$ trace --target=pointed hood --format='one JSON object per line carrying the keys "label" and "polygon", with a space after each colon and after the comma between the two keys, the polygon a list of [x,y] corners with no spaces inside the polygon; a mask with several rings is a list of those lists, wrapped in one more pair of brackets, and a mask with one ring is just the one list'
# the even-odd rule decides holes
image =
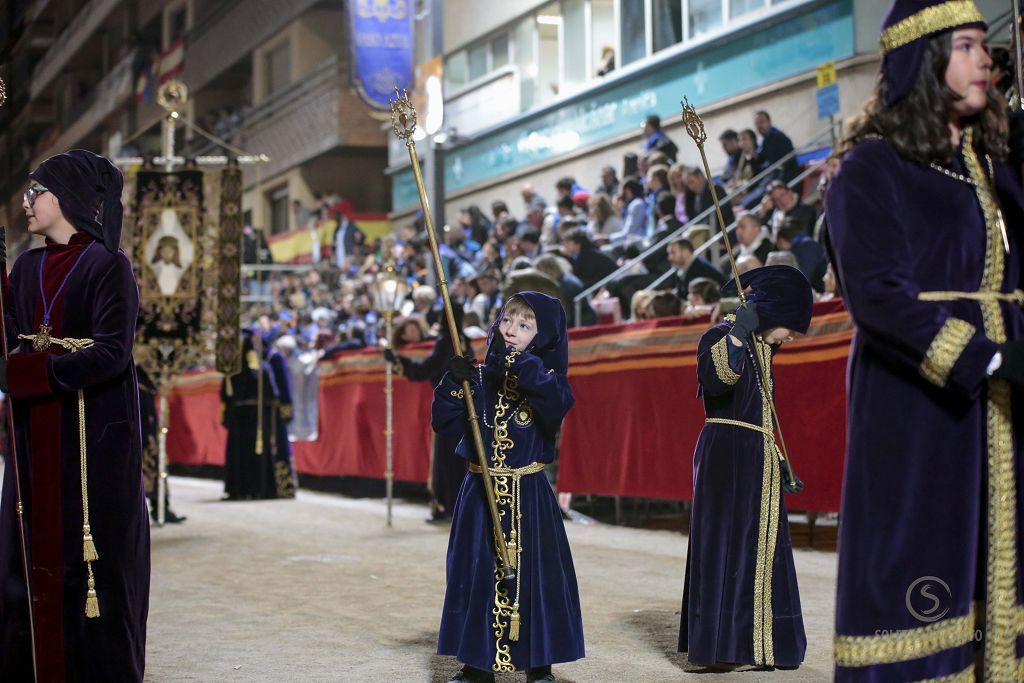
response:
{"label": "pointed hood", "polygon": [[[759,326],[755,331],[760,333],[773,328],[782,327],[802,333],[806,333],[809,327],[813,306],[813,294],[810,284],[802,272],[795,268],[785,265],[774,265],[757,268],[743,273],[740,277],[743,288],[752,290],[746,295],[747,301],[756,303],[756,310],[759,320]],[[735,279],[731,279],[722,288],[722,294],[736,293]]]}
{"label": "pointed hood", "polygon": [[[559,299],[534,291],[524,291],[516,294],[508,299],[518,298],[524,301],[534,312],[537,322],[537,333],[528,351],[539,357],[546,368],[562,375],[566,375],[568,368],[568,344],[566,316]],[[506,301],[488,334],[488,362],[494,355],[500,362],[503,357],[503,349],[497,350],[490,346],[508,302]]]}
{"label": "pointed hood", "polygon": [[91,235],[101,242],[110,253],[117,253],[120,242],[123,214],[121,199],[123,180],[120,170],[105,158],[85,150],[76,149],[48,158],[30,173],[30,177],[51,192],[58,200],[63,214],[74,227]]}

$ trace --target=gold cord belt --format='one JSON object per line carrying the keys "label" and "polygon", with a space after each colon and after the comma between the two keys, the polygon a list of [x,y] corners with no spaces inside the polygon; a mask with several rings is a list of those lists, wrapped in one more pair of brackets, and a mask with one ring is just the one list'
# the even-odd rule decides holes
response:
{"label": "gold cord belt", "polygon": [[[517,468],[495,467],[489,468],[489,472],[492,477],[497,476],[511,476],[515,480],[523,476],[537,473],[543,471],[546,467],[545,463],[535,462],[526,466]],[[482,470],[481,466],[475,463],[470,463],[469,468],[470,472],[477,474],[481,474]]]}
{"label": "gold cord belt", "polygon": [[963,292],[955,291],[927,291],[918,293],[918,299],[924,301],[952,301],[956,300],[991,301],[1004,301],[1024,306],[1024,291],[1016,290],[1012,292],[984,291]]}
{"label": "gold cord belt", "polygon": [[783,459],[781,452],[775,440],[775,436],[772,430],[762,426],[747,422],[722,418],[707,418],[705,423],[721,424],[740,427],[759,432],[768,437],[773,447],[780,459]]}
{"label": "gold cord belt", "polygon": [[[80,388],[77,393],[79,445],[80,457],[80,473],[83,513],[83,559],[87,566],[88,584],[85,612],[86,618],[95,618],[100,616],[98,600],[92,563],[99,559],[90,525],[87,474],[87,456],[85,410],[84,391]],[[95,343],[92,339],[58,338],[51,337],[45,333],[38,335],[29,335],[19,334],[17,339],[32,343],[35,349],[37,344],[44,350],[51,345],[57,345],[72,353],[90,347]]]}

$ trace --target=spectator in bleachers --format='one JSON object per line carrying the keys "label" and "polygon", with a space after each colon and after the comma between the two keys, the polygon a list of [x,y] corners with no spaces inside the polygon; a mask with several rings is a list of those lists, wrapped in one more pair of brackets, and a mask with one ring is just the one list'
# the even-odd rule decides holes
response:
{"label": "spectator in bleachers", "polygon": [[483,245],[474,260],[473,265],[475,271],[479,273],[486,270],[493,269],[501,270],[502,265],[501,252],[501,247],[497,240],[493,239],[488,239]]}
{"label": "spectator in bleachers", "polygon": [[619,231],[609,236],[610,242],[614,244],[640,240],[647,236],[647,208],[643,186],[640,181],[635,178],[631,178],[623,181],[621,192],[622,202],[625,208],[625,216],[623,228]]}
{"label": "spectator in bleachers", "polygon": [[588,216],[587,229],[596,240],[607,243],[612,235],[622,230],[623,226],[622,218],[616,213],[612,204],[611,196],[602,192],[598,192],[591,196],[588,203]]}
{"label": "spectator in bleachers", "polygon": [[[714,210],[714,201],[712,195],[711,184],[700,169],[690,167],[685,174],[685,181],[688,191],[686,198],[686,212],[692,221],[705,210],[712,209],[706,220],[700,220],[712,226],[713,232],[726,226],[719,226],[717,214]],[[733,224],[734,216],[731,205],[727,202],[721,203],[722,216],[727,226]],[[717,183],[714,188],[720,200],[725,197],[725,192]]]}
{"label": "spectator in bleachers", "polygon": [[739,257],[736,261],[736,267],[739,274],[742,274],[756,268],[763,267],[764,263],[755,256],[751,255],[746,255]]}
{"label": "spectator in bleachers", "polygon": [[775,249],[775,245],[771,241],[769,233],[762,225],[755,215],[749,213],[739,217],[736,228],[736,240],[737,244],[734,253],[737,260],[745,256],[752,256],[762,263],[766,260],[769,253]]}
{"label": "spectator in bleachers", "polygon": [[604,166],[601,171],[601,184],[596,188],[596,193],[603,193],[611,197],[617,194],[619,187],[619,180],[617,176],[615,168],[611,166]]}
{"label": "spectator in bleachers", "polygon": [[790,252],[795,256],[800,270],[807,278],[815,292],[824,292],[823,280],[828,263],[828,258],[824,249],[820,244],[808,236],[803,225],[795,219],[791,218],[785,221],[779,231],[777,238],[777,244],[779,248]]}
{"label": "spectator in bleachers", "polygon": [[511,215],[506,202],[500,200],[492,201],[491,208],[491,212],[493,220],[493,224],[496,225],[504,220]]}
{"label": "spectator in bleachers", "polygon": [[478,245],[482,245],[488,238],[493,226],[482,211],[477,205],[470,205],[461,210],[458,217],[458,221],[465,231],[468,238]]}
{"label": "spectator in bleachers", "polygon": [[721,285],[726,281],[725,276],[707,260],[700,256],[695,255],[693,245],[688,239],[680,238],[669,243],[667,250],[668,262],[674,271],[664,283],[661,289],[668,289],[675,292],[682,300],[688,296],[690,282],[701,277],[710,279]]}
{"label": "spectator in bleachers", "polygon": [[491,313],[499,303],[501,299],[499,288],[501,281],[501,276],[499,272],[491,270],[485,270],[469,279],[468,283],[474,288],[475,292],[471,299],[467,304],[465,310],[475,312],[481,321],[490,322],[491,318]]}
{"label": "spectator in bleachers", "polygon": [[674,164],[669,169],[668,176],[669,188],[676,200],[675,211],[676,218],[682,223],[688,222],[688,215],[686,211],[686,201],[687,189],[685,181],[686,167],[681,164]]}
{"label": "spectator in bleachers", "polygon": [[653,319],[665,317],[677,317],[682,315],[683,306],[681,300],[674,292],[668,291],[658,291],[653,293],[649,298],[646,305],[648,319]]}
{"label": "spectator in bleachers", "polygon": [[[623,171],[621,177],[623,181],[630,178],[635,178],[640,176],[639,165],[639,158],[637,154],[633,152],[626,152],[623,157]],[[617,195],[613,193],[608,193],[613,197]]]}
{"label": "spectator in bleachers", "polygon": [[[738,134],[738,143],[739,151],[735,169],[730,182],[725,184],[726,191],[732,192],[746,186],[760,172],[761,168],[758,157],[756,132],[746,128]],[[747,189],[744,196],[733,200],[735,204],[745,206],[755,194],[758,202],[763,191],[758,192],[757,187]],[[760,182],[756,186],[764,188]]]}
{"label": "spectator in bleachers", "polygon": [[742,151],[739,145],[739,135],[734,129],[727,129],[719,135],[719,141],[726,156],[726,165],[719,178],[719,180],[723,185],[728,187],[733,183],[742,155]]}
{"label": "spectator in bleachers", "polygon": [[799,269],[799,264],[795,256],[792,252],[783,250],[777,250],[769,253],[764,264],[766,266],[777,265],[787,265]]}
{"label": "spectator in bleachers", "polygon": [[678,149],[674,142],[661,130],[661,120],[658,115],[652,114],[647,116],[642,126],[644,140],[645,138],[644,149],[649,152],[653,151],[662,152],[673,164],[676,160]]}
{"label": "spectator in bleachers", "polygon": [[582,282],[572,272],[571,264],[562,257],[550,253],[540,256],[533,266],[539,271],[552,279],[559,285],[560,291],[559,298],[566,313],[569,327],[579,325],[592,325],[596,323],[596,315],[586,300],[582,300],[581,316],[582,320],[577,324],[575,320],[575,312],[574,297],[581,293],[584,288]]}
{"label": "spectator in bleachers", "polygon": [[563,255],[568,258],[573,267],[573,271],[583,284],[585,288],[589,288],[595,283],[615,271],[617,267],[615,261],[605,254],[593,243],[585,230],[581,229],[576,229],[567,234],[561,248]]}
{"label": "spectator in bleachers", "polygon": [[337,214],[338,223],[333,236],[333,244],[336,266],[344,271],[348,266],[346,259],[353,256],[357,253],[357,248],[365,243],[365,234],[350,218],[352,211],[352,204],[346,200],[341,200],[331,210]]}
{"label": "spectator in bleachers", "polygon": [[791,220],[797,222],[808,236],[812,237],[818,216],[817,211],[811,206],[802,202],[798,193],[789,188],[786,184],[779,180],[775,180],[768,185],[765,198],[762,202],[762,221],[770,230],[774,238],[784,223]]}
{"label": "spectator in bleachers", "polygon": [[[758,160],[762,170],[782,159],[795,150],[793,143],[783,132],[773,126],[770,115],[765,111],[757,111],[754,117],[754,126],[762,138],[760,147]],[[799,173],[799,165],[794,155],[783,164],[773,176],[787,182],[793,180]]]}
{"label": "spectator in bleachers", "polygon": [[531,230],[522,234],[520,238],[520,255],[527,258],[531,263],[541,252],[540,243],[541,237],[541,233]]}
{"label": "spectator in bleachers", "polygon": [[652,317],[649,304],[656,294],[655,290],[637,290],[632,296],[629,302],[630,316],[630,321],[633,322],[648,320]]}
{"label": "spectator in bleachers", "polygon": [[582,186],[571,176],[566,176],[561,178],[557,181],[555,186],[557,200],[566,197],[572,198],[577,192],[590,192]]}
{"label": "spectator in bleachers", "polygon": [[393,329],[392,344],[392,348],[401,348],[407,345],[414,344],[424,341],[428,338],[428,328],[427,323],[421,315],[415,314],[411,314],[396,320]]}
{"label": "spectator in bleachers", "polygon": [[709,315],[721,299],[721,288],[718,283],[708,278],[696,278],[689,283],[686,302],[682,315],[687,318],[695,318]]}

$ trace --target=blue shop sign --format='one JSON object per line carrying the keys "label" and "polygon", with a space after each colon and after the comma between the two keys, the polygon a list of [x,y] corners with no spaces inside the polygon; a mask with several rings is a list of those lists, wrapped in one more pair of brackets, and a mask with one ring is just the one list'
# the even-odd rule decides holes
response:
{"label": "blue shop sign", "polygon": [[374,110],[390,111],[389,99],[397,88],[401,90],[411,88],[413,65],[415,2],[411,0],[360,0],[346,3],[349,17],[350,75],[353,86],[363,101]]}
{"label": "blue shop sign", "polygon": [[[739,32],[721,44],[678,59],[639,76],[624,79],[586,98],[479,136],[477,140],[448,151],[445,160],[445,186],[446,194],[594,145],[636,130],[645,115],[654,112],[665,118],[679,116],[679,101],[684,94],[698,107],[804,72],[820,63],[848,58],[854,54],[854,26],[851,0],[840,0],[783,21],[744,33]],[[417,205],[418,199],[411,169],[405,169],[393,175],[392,205],[394,211],[407,210]]]}

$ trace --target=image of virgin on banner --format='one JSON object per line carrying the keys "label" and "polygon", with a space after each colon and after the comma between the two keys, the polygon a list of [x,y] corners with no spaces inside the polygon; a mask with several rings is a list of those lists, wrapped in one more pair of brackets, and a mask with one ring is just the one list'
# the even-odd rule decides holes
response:
{"label": "image of virgin on banner", "polygon": [[377,111],[388,111],[390,98],[396,89],[411,89],[413,75],[415,2],[411,0],[358,0],[346,3],[349,23],[351,59],[350,64],[350,76],[353,86],[366,105]]}

